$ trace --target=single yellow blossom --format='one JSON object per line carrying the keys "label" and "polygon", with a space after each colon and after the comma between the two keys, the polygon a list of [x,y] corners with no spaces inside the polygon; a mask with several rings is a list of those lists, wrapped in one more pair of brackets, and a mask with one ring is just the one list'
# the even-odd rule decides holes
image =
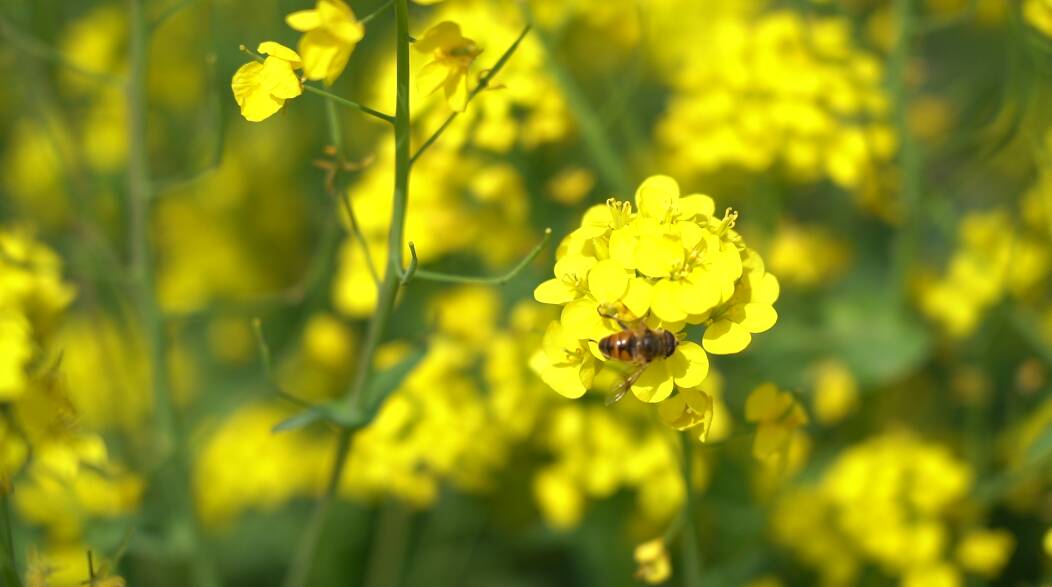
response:
{"label": "single yellow blossom", "polygon": [[301,66],[301,57],[294,51],[276,42],[268,41],[258,45],[257,52],[268,56],[263,63],[254,61],[243,65],[234,74],[231,87],[236,101],[240,107],[242,116],[249,121],[256,122],[264,120],[279,111],[287,100],[302,95],[302,83],[294,71]]}
{"label": "single yellow blossom", "polygon": [[753,454],[757,459],[767,462],[785,457],[790,447],[790,443],[799,428],[805,425],[808,421],[807,415],[791,393],[780,390],[773,384],[766,383],[752,391],[746,401],[746,420],[758,424],[753,447]]}
{"label": "single yellow blossom", "polygon": [[993,579],[999,574],[1011,555],[1015,545],[1015,540],[1012,534],[1004,530],[977,529],[968,532],[963,536],[957,546],[956,556],[963,569],[989,579]]}
{"label": "single yellow blossom", "polygon": [[324,80],[325,85],[331,85],[343,71],[356,45],[364,37],[364,25],[358,21],[352,9],[341,0],[318,0],[315,9],[298,11],[287,15],[286,22],[292,29],[305,33],[300,39],[298,47],[303,62],[304,78],[311,80]]}
{"label": "single yellow blossom", "polygon": [[1023,9],[1023,14],[1026,21],[1033,27],[1048,37],[1052,37],[1052,0],[1026,0]]}
{"label": "single yellow blossom", "polygon": [[857,382],[848,367],[839,361],[832,360],[819,364],[815,373],[813,407],[817,420],[823,424],[833,424],[842,420],[850,414],[857,408],[859,400],[859,394]]}
{"label": "single yellow blossom", "polygon": [[421,38],[414,43],[414,48],[422,53],[431,55],[432,60],[418,72],[418,84],[421,90],[429,95],[442,88],[449,106],[455,111],[462,112],[466,109],[468,97],[468,72],[473,62],[482,51],[474,41],[463,36],[458,24],[450,21],[443,21],[429,28]]}
{"label": "single yellow blossom", "polygon": [[578,339],[565,330],[560,322],[556,321],[550,324],[545,334],[541,351],[537,351],[531,359],[531,368],[538,372],[542,379],[556,391],[565,397],[572,398],[580,398],[591,385],[595,374],[595,360],[588,348]]}
{"label": "single yellow blossom", "polygon": [[657,538],[636,546],[634,553],[634,557],[638,566],[636,577],[646,583],[653,585],[663,583],[670,578],[672,569],[665,543],[663,538]]}

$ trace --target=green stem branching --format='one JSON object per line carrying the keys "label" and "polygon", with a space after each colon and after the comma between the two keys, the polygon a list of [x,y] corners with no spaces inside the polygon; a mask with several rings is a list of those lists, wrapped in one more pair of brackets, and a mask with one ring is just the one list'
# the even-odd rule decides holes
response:
{"label": "green stem branching", "polygon": [[[514,53],[531,28],[531,25],[527,24],[512,44],[504,52],[493,66],[481,76],[478,84],[468,95],[466,103],[470,103],[476,95],[487,88],[492,80],[501,70]],[[444,132],[460,113],[454,110],[443,122],[424,142],[410,158],[410,164],[415,163],[420,156],[439,139]]]}
{"label": "green stem branching", "polygon": [[[364,345],[357,361],[355,373],[348,391],[341,400],[355,406],[362,406],[365,399],[363,393],[372,373],[375,355],[394,309],[395,300],[400,284],[405,217],[407,207],[410,165],[409,158],[410,117],[409,106],[409,55],[408,0],[395,0],[396,28],[396,112],[394,117],[395,145],[395,181],[388,247],[388,262],[378,294],[377,305],[369,325]],[[336,448],[327,482],[304,531],[285,582],[286,587],[302,587],[307,584],[326,519],[333,503],[351,446],[353,430],[344,427],[337,433]]]}

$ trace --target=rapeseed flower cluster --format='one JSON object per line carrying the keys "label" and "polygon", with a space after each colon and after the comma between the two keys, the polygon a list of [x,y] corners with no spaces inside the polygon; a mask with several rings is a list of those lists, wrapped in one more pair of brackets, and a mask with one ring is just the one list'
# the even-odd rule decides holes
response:
{"label": "rapeseed flower cluster", "polygon": [[[102,436],[81,426],[78,410],[64,376],[61,350],[56,344],[56,334],[76,291],[63,278],[61,261],[55,253],[23,230],[4,230],[0,232],[0,346],[3,350],[0,365],[0,493],[11,494],[17,514],[25,521],[44,530],[42,561],[72,551],[86,552],[83,543],[88,519],[119,517],[135,509],[142,491],[142,480],[111,459]],[[56,584],[74,584],[88,576],[79,565],[69,568],[52,565],[44,577]]]}
{"label": "rapeseed flower cluster", "polygon": [[959,223],[957,249],[952,255],[942,276],[920,275],[916,283],[917,299],[921,311],[951,337],[962,337],[971,334],[980,323],[986,310],[1008,295],[1023,301],[1038,298],[1052,267],[1052,243],[1048,235],[1048,220],[1052,215],[1047,212],[1046,203],[1052,191],[1052,175],[1045,172],[1023,198],[1017,216],[1003,208],[967,213]]}
{"label": "rapeseed flower cluster", "polygon": [[[554,278],[539,285],[533,294],[538,301],[563,306],[560,319],[549,326],[542,346],[530,363],[550,387],[566,397],[578,398],[590,388],[598,370],[613,363],[599,351],[598,341],[621,330],[618,320],[627,326],[655,328],[673,333],[680,339],[672,354],[646,365],[630,389],[639,400],[650,403],[673,402],[659,411],[669,424],[684,429],[709,421],[710,402],[696,392],[709,372],[708,354],[734,354],[745,350],[754,335],[768,330],[778,318],[772,306],[780,294],[777,278],[766,272],[760,255],[748,248],[733,227],[738,213],[728,210],[718,217],[712,198],[698,194],[681,196],[678,184],[668,176],[653,176],[637,189],[635,204],[613,200],[587,210],[578,229],[569,234],[558,247]],[[705,326],[699,344],[687,339],[686,326]]]}
{"label": "rapeseed flower cluster", "polygon": [[896,138],[888,119],[890,104],[883,87],[883,65],[878,57],[853,45],[849,22],[835,18],[810,18],[784,10],[745,17],[729,15],[713,24],[702,51],[695,47],[686,55],[671,79],[675,92],[657,128],[657,139],[673,172],[686,178],[734,167],[757,173],[779,169],[795,180],[812,182],[827,178],[842,188],[871,201],[878,191],[881,173],[896,151]]}
{"label": "rapeseed flower cluster", "polygon": [[963,585],[965,571],[988,579],[996,577],[1012,552],[1014,542],[1004,532],[980,527],[974,515],[959,516],[975,480],[973,471],[943,446],[925,441],[905,432],[893,432],[872,438],[843,451],[815,484],[799,486],[783,495],[773,513],[772,528],[774,539],[794,553],[801,562],[817,571],[824,585],[853,585],[869,565],[906,585]]}

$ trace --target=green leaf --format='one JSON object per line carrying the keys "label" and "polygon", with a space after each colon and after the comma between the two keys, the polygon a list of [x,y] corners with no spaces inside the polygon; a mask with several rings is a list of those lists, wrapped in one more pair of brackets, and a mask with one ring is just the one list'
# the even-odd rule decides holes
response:
{"label": "green leaf", "polygon": [[1027,451],[1026,460],[1026,465],[1030,466],[1039,464],[1047,460],[1052,454],[1052,425],[1048,425],[1041,433],[1030,446]]}
{"label": "green leaf", "polygon": [[367,421],[371,421],[379,410],[386,398],[399,387],[406,378],[426,356],[427,346],[420,346],[410,351],[401,361],[390,368],[375,375],[367,386],[365,392],[365,414]]}
{"label": "green leaf", "polygon": [[400,386],[405,379],[426,355],[426,347],[422,346],[413,350],[401,361],[385,371],[375,374],[365,390],[364,409],[349,404],[348,399],[341,399],[310,407],[275,425],[272,430],[275,433],[297,429],[321,422],[330,423],[345,429],[357,429],[368,425],[376,416],[386,398]]}

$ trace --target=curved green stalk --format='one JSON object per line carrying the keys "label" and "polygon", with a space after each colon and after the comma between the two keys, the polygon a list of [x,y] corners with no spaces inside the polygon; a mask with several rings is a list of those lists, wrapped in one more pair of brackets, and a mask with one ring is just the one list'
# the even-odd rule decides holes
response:
{"label": "curved green stalk", "polygon": [[8,481],[0,478],[0,583],[6,585],[17,586],[21,584],[17,571],[15,550],[9,510],[8,490],[2,485]]}
{"label": "curved green stalk", "polygon": [[689,587],[701,586],[701,569],[700,552],[693,517],[693,459],[692,448],[694,442],[689,432],[682,432],[681,436],[682,448],[682,469],[685,494],[682,515],[683,523],[681,541],[683,584]]}
{"label": "curved green stalk", "polygon": [[[409,157],[410,118],[409,107],[409,59],[408,0],[396,0],[396,113],[394,118],[395,136],[395,182],[388,248],[388,262],[378,295],[377,306],[369,325],[365,342],[357,361],[354,377],[348,391],[340,400],[354,406],[362,406],[365,398],[363,392],[372,374],[374,358],[393,311],[402,271],[405,214],[407,205],[410,166]],[[326,519],[337,491],[351,445],[353,430],[345,428],[338,432],[335,454],[326,486],[305,529],[285,582],[286,587],[301,587],[307,584]]]}
{"label": "curved green stalk", "polygon": [[415,247],[411,241],[409,245],[411,257],[409,268],[402,274],[401,282],[404,285],[415,279],[438,282],[464,284],[502,285],[510,281],[520,273],[544,248],[549,241],[552,233],[551,229],[547,228],[541,241],[516,265],[502,275],[489,277],[479,276],[463,276],[417,269],[418,261]]}

